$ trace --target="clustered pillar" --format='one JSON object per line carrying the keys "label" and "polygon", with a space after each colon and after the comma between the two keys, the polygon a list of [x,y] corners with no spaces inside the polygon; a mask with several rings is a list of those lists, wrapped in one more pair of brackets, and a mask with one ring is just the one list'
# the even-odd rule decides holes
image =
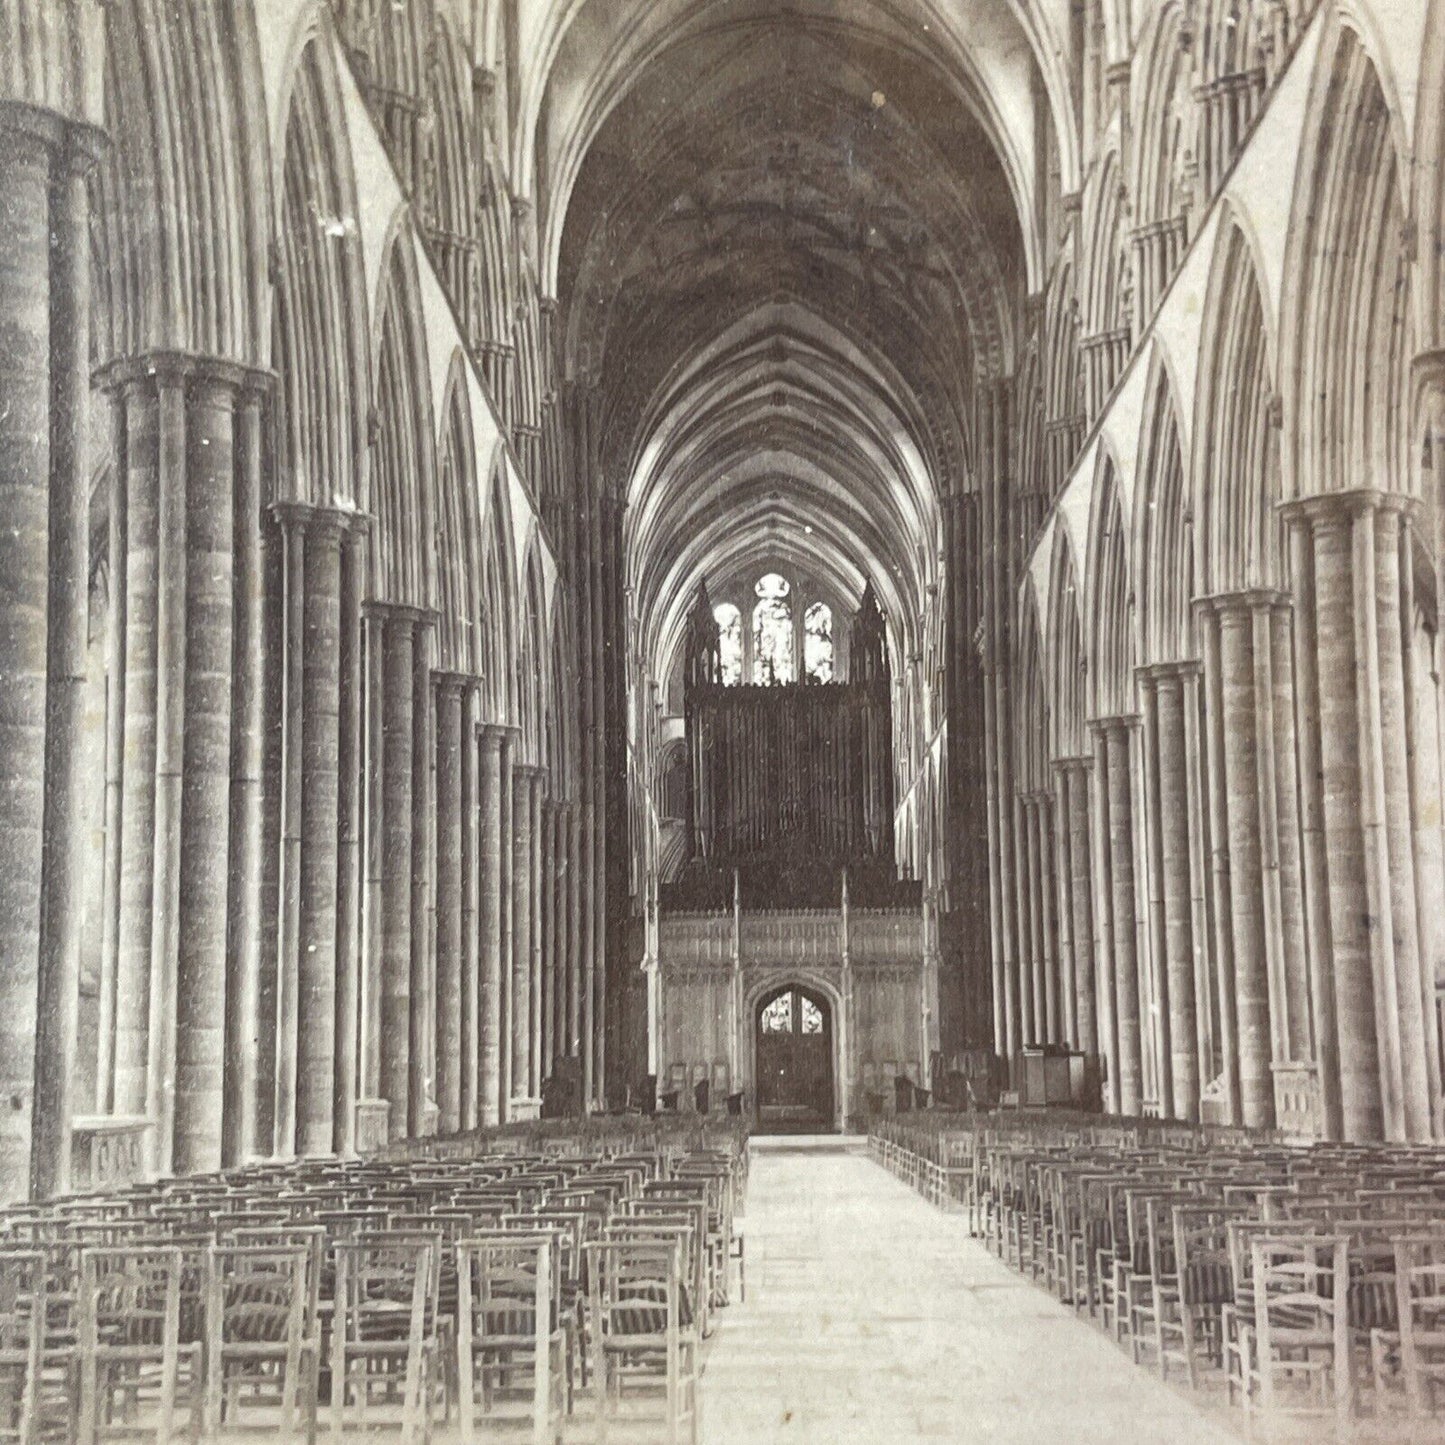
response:
{"label": "clustered pillar", "polygon": [[1403,621],[1411,617],[1409,525],[1414,502],[1403,496],[1356,489],[1304,499],[1286,508],[1298,592],[1294,633],[1298,703],[1295,715],[1301,754],[1319,762],[1317,770],[1301,769],[1304,860],[1312,892],[1324,888],[1318,917],[1305,907],[1311,940],[1334,965],[1310,971],[1310,1014],[1322,1071],[1338,1063],[1339,1100],[1324,1096],[1325,1129],[1351,1139],[1423,1140],[1438,1133],[1439,1062],[1434,1021],[1435,979],[1422,947],[1416,889],[1408,700],[1411,669],[1402,646]]}

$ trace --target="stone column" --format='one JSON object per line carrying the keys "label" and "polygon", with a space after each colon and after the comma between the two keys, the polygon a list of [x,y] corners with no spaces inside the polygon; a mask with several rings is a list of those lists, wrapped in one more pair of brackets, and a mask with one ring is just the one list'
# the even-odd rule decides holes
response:
{"label": "stone column", "polygon": [[433,957],[434,900],[432,891],[435,827],[433,762],[432,679],[431,653],[434,616],[428,612],[417,613],[413,638],[413,707],[412,782],[410,984],[407,1133],[413,1138],[433,1133],[435,1073],[435,990],[432,969]]}
{"label": "stone column", "polygon": [[1158,698],[1156,681],[1148,668],[1136,668],[1136,690],[1141,704],[1142,830],[1148,952],[1155,974],[1156,999],[1148,1005],[1153,1012],[1151,1036],[1154,1047],[1152,1060],[1157,1076],[1157,1097],[1161,1117],[1174,1117],[1172,1061],[1170,1057],[1170,1022],[1168,1012],[1168,977],[1166,949],[1160,805]]}
{"label": "stone column", "polygon": [[365,659],[364,707],[365,789],[365,944],[360,1006],[360,1094],[376,1109],[386,1097],[382,1083],[381,1044],[386,972],[386,864],[387,834],[385,816],[386,774],[385,715],[388,654],[386,608],[370,602],[364,607],[362,624]]}
{"label": "stone column", "polygon": [[470,676],[463,687],[460,737],[461,755],[461,840],[462,904],[461,957],[462,1026],[461,1129],[475,1130],[480,1121],[481,1014],[480,857],[481,803],[478,740],[480,697],[480,679]]}
{"label": "stone column", "polygon": [[1314,1057],[1305,920],[1295,718],[1295,683],[1291,621],[1292,607],[1282,597],[1270,610],[1268,617],[1273,694],[1272,719],[1274,728],[1275,804],[1278,820],[1276,844],[1278,862],[1282,983],[1285,1017],[1281,1041],[1286,1059],[1300,1063]]}
{"label": "stone column", "polygon": [[516,755],[518,735],[515,729],[506,726],[502,731],[499,777],[500,823],[498,856],[500,867],[499,927],[500,953],[499,976],[498,1078],[500,1116],[503,1123],[512,1117],[512,1103],[514,998],[513,987],[514,956],[517,942],[514,884],[515,835],[514,802]]}
{"label": "stone column", "polygon": [[513,915],[511,1047],[510,1094],[514,1102],[530,1098],[531,1066],[530,1054],[532,1005],[531,997],[532,945],[532,802],[534,769],[529,765],[520,765],[513,769],[512,858]]}
{"label": "stone column", "polygon": [[112,464],[108,516],[109,606],[106,645],[106,788],[101,977],[98,1013],[97,1112],[115,1113],[116,1012],[120,934],[124,749],[125,745],[126,591],[129,568],[127,553],[127,517],[126,410],[121,387],[107,391]]}
{"label": "stone column", "polygon": [[567,871],[568,947],[566,964],[568,973],[567,1008],[567,1052],[581,1060],[583,1049],[583,1020],[582,919],[583,899],[581,853],[582,825],[580,804],[574,800],[567,809]]}
{"label": "stone column", "polygon": [[414,717],[413,687],[415,614],[405,609],[379,609],[384,619],[383,651],[382,746],[383,829],[381,887],[382,966],[379,1053],[380,1093],[390,1106],[388,1133],[391,1140],[407,1137],[410,1067],[410,1013],[412,1001]]}
{"label": "stone column", "polygon": [[304,757],[305,549],[305,511],[273,508],[284,546],[282,689],[284,710],[281,721],[281,851],[277,966],[275,990],[274,1107],[273,1145],[277,1157],[292,1158],[296,1145],[296,1071],[299,1044],[298,1011],[301,901],[302,805]]}
{"label": "stone column", "polygon": [[1175,1116],[1194,1122],[1199,1118],[1200,1073],[1197,1052],[1198,1030],[1195,999],[1193,915],[1190,874],[1190,830],[1191,810],[1187,776],[1190,760],[1186,730],[1187,678],[1198,672],[1198,663],[1161,663],[1151,669],[1157,732],[1158,778],[1158,827],[1163,936],[1163,968],[1168,990],[1169,1060]]}
{"label": "stone column", "polygon": [[[1378,827],[1378,818],[1364,816],[1366,782],[1362,768],[1361,702],[1355,671],[1365,666],[1362,643],[1369,628],[1357,625],[1356,607],[1373,600],[1374,587],[1357,589],[1354,577],[1354,518],[1350,499],[1342,494],[1296,505],[1286,512],[1293,524],[1307,527],[1313,556],[1315,677],[1319,693],[1320,775],[1339,1063],[1342,1134],[1348,1140],[1384,1139],[1389,1114],[1392,1137],[1404,1132],[1394,1078],[1386,1085],[1381,1073],[1385,1061],[1376,1019],[1377,964],[1373,935],[1382,932],[1373,882],[1375,859],[1367,854],[1366,840]],[[1366,552],[1373,570],[1374,547],[1372,534]]]}
{"label": "stone column", "polygon": [[552,967],[556,935],[555,888],[556,884],[555,849],[557,806],[550,798],[543,797],[540,806],[540,912],[541,940],[538,1077],[540,1082],[552,1075],[555,1037],[555,978]]}
{"label": "stone column", "polygon": [[1031,918],[1032,886],[1029,869],[1028,832],[1028,803],[1025,795],[1014,793],[1012,843],[1015,859],[1013,904],[1017,926],[1017,966],[1006,974],[1006,1024],[1010,1058],[1017,1060],[1025,1043],[1033,1043],[1035,1034],[1033,1005],[1034,935]]}
{"label": "stone column", "polygon": [[547,770],[538,768],[531,776],[530,812],[531,846],[529,869],[530,877],[529,915],[530,921],[530,945],[529,988],[530,992],[529,1095],[532,1099],[540,1099],[542,1077],[543,959],[543,906],[545,895],[543,889],[544,827],[542,812],[543,797],[547,784]]}
{"label": "stone column", "polygon": [[1095,950],[1095,1001],[1098,1050],[1107,1064],[1106,1110],[1120,1112],[1119,1063],[1116,988],[1117,955],[1114,939],[1115,902],[1112,882],[1113,854],[1111,836],[1108,739],[1105,729],[1091,722],[1089,727],[1093,749],[1090,852],[1093,863],[1091,882],[1094,892]]}
{"label": "stone column", "polygon": [[1069,831],[1068,844],[1073,949],[1075,1044],[1082,1052],[1097,1055],[1100,1050],[1096,1000],[1095,924],[1093,898],[1094,881],[1090,863],[1090,808],[1092,757],[1060,759],[1058,765],[1067,790]]}
{"label": "stone column", "polygon": [[593,894],[596,886],[591,797],[585,795],[579,803],[579,889],[580,918],[579,943],[582,965],[580,1003],[580,1044],[582,1061],[584,1102],[588,1108],[594,1102],[596,1077],[594,1050],[595,1028],[596,964]]}
{"label": "stone column", "polygon": [[1125,1114],[1138,1114],[1142,1100],[1142,1070],[1136,918],[1134,842],[1131,764],[1131,735],[1139,721],[1134,717],[1108,719],[1104,727],[1107,746],[1109,810],[1110,875],[1113,907],[1114,989],[1116,1007],[1120,1111]]}
{"label": "stone column", "polygon": [[290,502],[277,507],[284,524],[304,538],[300,680],[300,793],[295,1018],[295,1151],[302,1156],[329,1155],[334,1146],[334,1118],[339,807],[340,679],[342,544],[348,516]]}
{"label": "stone column", "polygon": [[1070,855],[1071,823],[1066,775],[1055,760],[1051,765],[1053,797],[1053,839],[1054,905],[1057,927],[1059,971],[1058,982],[1059,1038],[1071,1048],[1078,1049],[1078,1022],[1076,992],[1076,972],[1073,933],[1072,869]]}
{"label": "stone column", "polygon": [[1255,663],[1255,616],[1262,602],[1253,594],[1244,592],[1211,599],[1218,618],[1220,681],[1230,876],[1233,987],[1241,1122],[1250,1127],[1270,1127],[1274,1123],[1271,1016],[1263,820],[1258,680]]}
{"label": "stone column", "polygon": [[1290,569],[1295,600],[1293,619],[1293,650],[1295,678],[1293,717],[1298,743],[1304,915],[1308,952],[1313,1050],[1321,1104],[1322,1138],[1335,1142],[1343,1137],[1340,1063],[1330,912],[1328,864],[1321,786],[1323,776],[1318,722],[1320,701],[1318,664],[1313,527],[1309,518],[1296,508],[1288,514]]}
{"label": "stone column", "polygon": [[1056,884],[1053,870],[1056,854],[1054,834],[1053,794],[1045,789],[1035,796],[1035,817],[1037,830],[1039,909],[1043,939],[1043,1002],[1046,1042],[1059,1043],[1063,1037],[1059,982],[1059,952],[1055,916]]}
{"label": "stone column", "polygon": [[263,925],[262,906],[266,697],[264,673],[265,609],[262,528],[263,385],[245,387],[238,398],[235,420],[234,570],[233,575],[233,698],[230,807],[229,913],[228,917],[223,1164],[229,1166],[248,1161],[258,1153],[259,1056],[262,1045],[260,1006]]}
{"label": "stone column", "polygon": [[173,1167],[179,1172],[212,1171],[221,1168],[223,1124],[233,656],[233,564],[234,400],[241,377],[228,367],[209,362],[191,375],[185,424],[185,682],[177,869],[175,999],[167,1006],[175,1027]]}
{"label": "stone column", "polygon": [[437,997],[436,1001],[437,1061],[436,1090],[441,1134],[459,1131],[462,1117],[463,1009],[462,965],[463,933],[462,700],[467,679],[457,674],[436,675],[437,824],[436,915],[437,963]]}
{"label": "stone column", "polygon": [[356,1106],[364,1091],[362,1051],[363,1021],[362,832],[363,716],[368,696],[363,676],[362,598],[366,583],[366,540],[369,528],[366,518],[350,517],[341,557],[338,765],[338,856],[336,918],[336,959],[335,1083],[333,1099],[333,1148],[345,1157],[356,1153]]}
{"label": "stone column", "polygon": [[1226,726],[1219,618],[1212,608],[1200,606],[1198,624],[1203,646],[1203,676],[1206,733],[1210,886],[1214,933],[1213,942],[1214,976],[1219,1024],[1218,1050],[1221,1063],[1221,1101],[1224,1120],[1238,1125],[1242,1120],[1235,998],[1232,890],[1233,874],[1230,833],[1231,817],[1226,759]]}
{"label": "stone column", "polygon": [[[157,671],[158,464],[159,412],[155,388],[129,373],[114,380],[124,414],[127,515],[126,572],[114,584],[125,592],[124,734],[121,755],[121,808],[113,1104],[115,1114],[134,1117],[146,1113],[155,810]],[[3,899],[0,928],[12,926],[16,911]],[[4,743],[0,755],[15,756],[11,744]],[[7,563],[0,575],[21,576]],[[18,956],[7,943],[0,956]],[[21,455],[11,446],[4,447],[5,456]],[[15,1017],[7,1002],[2,1017]]]}
{"label": "stone column", "polygon": [[500,1123],[503,1089],[501,1068],[502,1002],[502,979],[506,946],[502,925],[502,855],[506,842],[502,829],[502,770],[504,729],[484,724],[477,735],[480,821],[478,845],[479,863],[479,962],[480,994],[479,1073],[480,1123],[488,1128]]}
{"label": "stone column", "polygon": [[180,898],[182,787],[185,743],[187,563],[185,361],[169,356],[152,358],[158,395],[156,662],[156,698],[155,825],[151,901],[152,913],[146,1063],[146,1112],[152,1122],[150,1165],[160,1174],[173,1171],[177,976]]}
{"label": "stone column", "polygon": [[1433,1135],[1432,1103],[1426,1047],[1417,902],[1410,769],[1412,719],[1406,716],[1402,628],[1400,560],[1404,508],[1410,505],[1404,497],[1376,504],[1374,516],[1376,668],[1380,687],[1370,695],[1377,708],[1379,762],[1377,766],[1384,831],[1382,862],[1387,870],[1391,912],[1396,1017],[1398,1022],[1405,1138],[1414,1141],[1429,1141]]}
{"label": "stone column", "polygon": [[[21,1043],[20,1066],[29,1048],[34,1078],[11,1093],[11,1031],[25,1016],[0,1026],[7,1059],[0,1072],[8,1097],[24,1099],[31,1089],[28,1192],[37,1199],[68,1191],[83,916],[80,855],[87,782],[81,774],[89,585],[89,478],[85,454],[88,435],[90,258],[86,172],[99,152],[99,132],[7,105],[0,117],[0,134],[16,146],[9,168],[26,183],[21,206],[40,200],[30,189],[39,166],[49,164],[48,439],[32,438],[7,471],[0,462],[0,497],[19,503],[21,520],[33,525],[45,507],[48,553],[38,578],[29,568],[11,576],[16,595],[0,595],[0,613],[7,625],[18,602],[18,644],[27,627],[25,592],[38,581],[42,625],[44,770],[19,785],[8,775],[0,789],[19,803],[32,786],[44,788],[40,859],[19,859],[7,850],[3,871],[16,870],[22,892],[31,875],[28,862],[40,866],[33,1035]],[[27,404],[37,400],[29,380],[9,373],[40,338],[11,311],[28,268],[23,255],[8,266],[0,260],[0,319],[13,352],[0,362],[0,390],[8,401],[12,384]],[[9,1127],[0,1128],[0,1199],[18,1195],[28,1181],[12,1176]],[[0,219],[0,245],[34,245],[33,216]],[[20,706],[10,714],[16,720],[37,699],[18,678],[13,681],[0,648],[0,690],[15,689]],[[14,936],[0,941],[0,1004],[8,1008],[12,996],[6,984],[20,960],[5,951]],[[36,538],[22,528],[8,560],[19,561]],[[0,446],[13,442],[9,427],[0,421]]]}

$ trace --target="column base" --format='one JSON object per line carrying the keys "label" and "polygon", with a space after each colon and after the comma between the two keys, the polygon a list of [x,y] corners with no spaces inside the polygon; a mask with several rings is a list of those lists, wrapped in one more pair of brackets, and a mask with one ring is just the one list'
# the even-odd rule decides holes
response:
{"label": "column base", "polygon": [[355,1148],[358,1155],[364,1156],[385,1148],[388,1143],[390,1108],[390,1101],[385,1099],[357,1099],[355,1107]]}
{"label": "column base", "polygon": [[123,1187],[146,1180],[149,1176],[146,1166],[148,1136],[153,1127],[152,1121],[144,1116],[81,1115],[71,1119],[71,1192],[88,1193]]}
{"label": "column base", "polygon": [[1277,1129],[1291,1139],[1316,1140],[1320,1138],[1322,1113],[1317,1068],[1312,1061],[1272,1062],[1271,1067],[1273,1078]]}
{"label": "column base", "polygon": [[540,1098],[518,1096],[511,1099],[509,1117],[511,1122],[535,1122],[540,1119],[541,1107],[541,1102]]}

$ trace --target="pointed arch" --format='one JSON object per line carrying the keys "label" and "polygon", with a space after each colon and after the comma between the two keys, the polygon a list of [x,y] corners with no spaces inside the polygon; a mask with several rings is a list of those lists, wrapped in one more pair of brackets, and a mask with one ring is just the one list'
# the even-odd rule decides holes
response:
{"label": "pointed arch", "polygon": [[1080,261],[1085,327],[1088,334],[1097,335],[1128,325],[1124,280],[1127,268],[1122,235],[1123,213],[1122,178],[1117,140],[1113,140],[1094,172],[1084,200],[1084,253]]}
{"label": "pointed arch", "polygon": [[1134,99],[1133,177],[1130,192],[1136,226],[1144,226],[1180,216],[1185,199],[1181,192],[1185,152],[1190,148],[1194,106],[1189,84],[1189,51],[1182,42],[1183,6],[1176,0],[1167,0],[1152,13],[1136,53],[1135,66],[1139,77],[1131,88]]}
{"label": "pointed arch", "polygon": [[439,12],[434,19],[429,97],[433,122],[429,129],[423,195],[423,235],[443,288],[452,301],[466,342],[475,347],[482,339],[480,200],[478,184],[481,173],[470,71],[464,48],[457,42],[448,18]]}
{"label": "pointed arch", "polygon": [[1193,518],[1189,505],[1178,421],[1177,398],[1161,350],[1156,350],[1151,366],[1148,401],[1141,430],[1137,474],[1144,483],[1137,490],[1137,521],[1135,530],[1140,594],[1140,656],[1147,662],[1175,661],[1192,657],[1197,653],[1193,630],[1194,563]]}
{"label": "pointed arch", "polygon": [[1287,460],[1292,495],[1366,485],[1388,491],[1413,491],[1417,481],[1407,461],[1408,367],[1415,348],[1411,265],[1405,242],[1406,215],[1394,121],[1375,65],[1354,29],[1336,25],[1333,50],[1322,50],[1321,85],[1312,100],[1311,113],[1322,118],[1302,161],[1303,184],[1294,218],[1297,235],[1291,242],[1290,286],[1285,301],[1287,359],[1282,374],[1292,454]]}
{"label": "pointed arch", "polygon": [[475,672],[480,664],[480,600],[477,591],[481,570],[479,494],[476,482],[476,459],[464,363],[460,350],[453,354],[445,396],[439,470],[438,594],[441,667],[460,672]]}
{"label": "pointed arch", "polygon": [[1048,625],[1049,629],[1048,663],[1049,667],[1048,694],[1053,703],[1053,748],[1055,757],[1081,756],[1087,749],[1086,729],[1087,665],[1083,647],[1080,594],[1072,550],[1065,527],[1055,526],[1049,581]]}
{"label": "pointed arch", "polygon": [[517,668],[515,650],[518,588],[516,581],[510,503],[505,472],[504,455],[499,447],[493,460],[487,509],[483,574],[484,604],[481,618],[483,695],[487,717],[494,722],[515,723],[518,715],[516,693]]}
{"label": "pointed arch", "polygon": [[1017,650],[1017,666],[1014,696],[1015,734],[1019,741],[1015,762],[1015,783],[1018,792],[1038,792],[1050,786],[1049,751],[1050,734],[1048,696],[1045,686],[1042,648],[1034,589],[1026,586],[1020,592]]}
{"label": "pointed arch", "polygon": [[1198,522],[1196,574],[1204,595],[1280,585],[1282,538],[1276,507],[1279,496],[1279,433],[1272,381],[1273,367],[1258,270],[1244,231],[1231,221],[1221,227],[1206,299],[1194,431],[1192,510]]}
{"label": "pointed arch", "polygon": [[263,85],[251,6],[219,2],[171,7],[158,25],[147,6],[122,6],[108,12],[103,87],[104,124],[111,140],[98,167],[106,174],[97,184],[103,198],[111,330],[96,346],[102,361],[160,350],[186,352],[263,365],[268,354],[264,326],[270,185]]}
{"label": "pointed arch", "polygon": [[430,375],[417,281],[415,252],[409,234],[399,228],[391,239],[379,306],[380,317],[374,406],[373,507],[377,523],[376,542],[371,551],[373,595],[388,601],[426,608],[434,606],[435,508],[436,490],[434,428],[427,379]]}
{"label": "pointed arch", "polygon": [[1115,716],[1135,711],[1134,676],[1134,599],[1129,571],[1128,542],[1114,463],[1101,451],[1090,519],[1087,570],[1087,594],[1090,606],[1088,644],[1092,676],[1091,703],[1093,717]]}
{"label": "pointed arch", "polygon": [[275,430],[275,483],[277,495],[322,506],[350,500],[363,510],[368,508],[364,408],[370,370],[365,286],[356,216],[356,193],[332,48],[323,31],[307,41],[295,71],[286,128],[277,225],[279,261],[272,316],[272,353],[281,391]]}

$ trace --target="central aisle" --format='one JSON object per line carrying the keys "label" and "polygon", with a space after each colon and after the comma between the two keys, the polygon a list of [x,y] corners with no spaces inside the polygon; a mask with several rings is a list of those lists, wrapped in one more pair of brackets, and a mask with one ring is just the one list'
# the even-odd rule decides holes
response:
{"label": "central aisle", "polygon": [[725,1310],[707,1356],[703,1381],[703,1438],[707,1445],[765,1445],[769,1442],[890,1444],[912,1441],[1224,1442],[1233,1438],[1150,1372],[1134,1366],[1098,1332],[1006,1268],[968,1235],[964,1218],[935,1209],[853,1147],[782,1139],[755,1142],[746,1206],[747,1300]]}

